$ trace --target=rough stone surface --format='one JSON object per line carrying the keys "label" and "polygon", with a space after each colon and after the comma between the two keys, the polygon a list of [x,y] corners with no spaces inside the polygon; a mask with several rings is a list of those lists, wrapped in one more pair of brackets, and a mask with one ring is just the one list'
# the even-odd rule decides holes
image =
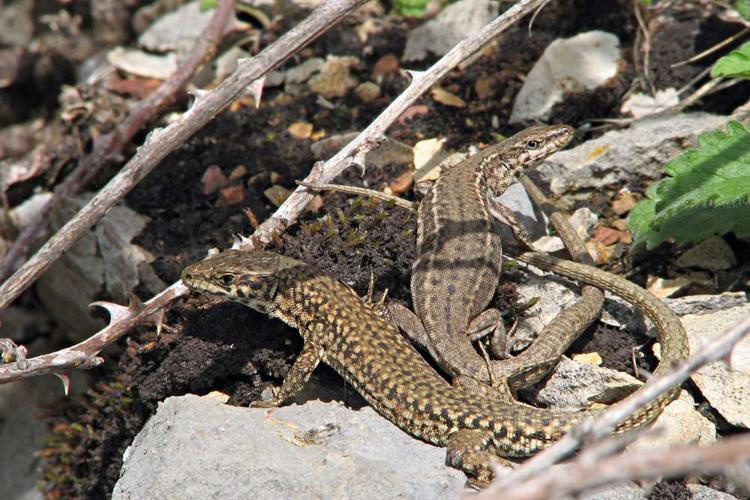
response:
{"label": "rough stone surface", "polygon": [[570,223],[584,242],[588,240],[591,232],[598,221],[598,216],[586,207],[578,209],[570,216],[569,221]]}
{"label": "rough stone surface", "polygon": [[[90,314],[89,304],[98,298],[104,289],[112,300],[121,304],[127,303],[127,292],[135,289],[140,283],[153,292],[160,291],[166,286],[156,275],[150,265],[154,258],[149,252],[129,242],[147,225],[148,219],[123,206],[115,206],[97,224],[93,230],[83,235],[40,279],[37,285],[37,292],[47,311],[62,327],[72,342],[79,342],[104,325],[101,319],[93,318]],[[58,229],[82,207],[90,196],[67,198],[51,216],[53,229]]]}
{"label": "rough stone surface", "polygon": [[748,302],[747,295],[743,292],[726,292],[718,295],[695,295],[674,299],[665,299],[666,304],[679,316],[690,314],[709,314],[715,312],[742,306]]}
{"label": "rough stone surface", "polygon": [[448,52],[453,46],[470,34],[482,28],[496,17],[498,13],[498,3],[486,0],[462,0],[445,7],[434,19],[411,31],[408,36],[402,60],[407,61],[414,61],[423,59],[430,53],[441,56]]}
{"label": "rough stone surface", "polygon": [[661,449],[674,445],[694,443],[705,445],[716,442],[716,429],[712,422],[700,414],[695,408],[695,402],[688,392],[682,390],[678,399],[669,404],[655,422],[653,428],[657,431],[652,434],[643,435],[628,447],[628,450],[639,450],[643,451]]}
{"label": "rough stone surface", "polygon": [[738,498],[728,493],[721,492],[707,486],[696,484],[688,484],[687,487],[691,492],[693,500],[732,500]]}
{"label": "rough stone surface", "polygon": [[540,300],[527,312],[526,317],[519,319],[512,340],[513,350],[519,350],[527,347],[543,328],[552,321],[559,312],[577,300],[579,292],[576,286],[563,278],[548,274],[532,266],[527,266],[526,279],[517,285],[517,290],[520,302],[524,303],[538,296]]}
{"label": "rough stone surface", "polygon": [[737,260],[732,250],[723,238],[718,236],[714,236],[694,246],[681,255],[675,263],[684,268],[694,268],[705,269],[713,272],[730,269],[737,265]]}
{"label": "rough stone surface", "polygon": [[[516,182],[510,185],[503,194],[495,199],[495,200],[513,210],[518,218],[525,226],[531,237],[532,241],[537,239],[547,234],[547,225],[543,214],[535,206],[530,199],[527,193],[521,184]],[[510,242],[515,242],[516,245],[521,245],[516,239],[509,227],[504,224],[500,224],[500,232],[504,247]]]}
{"label": "rough stone surface", "polygon": [[162,498],[269,498],[457,498],[465,481],[463,474],[444,465],[445,451],[414,439],[368,408],[353,412],[339,403],[312,402],[269,410],[226,406],[213,399],[188,395],[168,398],[148,422],[125,453],[122,474],[113,491],[113,499]]}
{"label": "rough stone surface", "polygon": [[[750,338],[746,337],[735,346],[730,359],[731,368],[722,362],[713,363],[704,367],[690,377],[713,408],[732,424],[750,429]],[[725,330],[750,315],[750,304],[744,306],[708,314],[682,316],[682,320],[689,337],[691,353],[698,352],[704,344],[719,336]]]}
{"label": "rough stone surface", "polygon": [[0,386],[0,461],[0,484],[2,484],[2,498],[18,500],[35,500],[43,498],[37,487],[40,472],[41,460],[35,453],[43,447],[43,438],[47,432],[46,423],[34,417],[40,412],[39,404],[49,404],[62,393],[60,382],[55,377],[36,377]]}
{"label": "rough stone surface", "polygon": [[655,180],[663,175],[663,165],[683,151],[690,144],[695,145],[698,134],[726,124],[726,117],[704,113],[688,113],[667,117],[652,117],[637,121],[627,129],[608,132],[596,139],[588,141],[577,147],[556,153],[535,169],[543,181],[549,183],[552,194],[556,196],[568,192],[586,189],[596,189],[616,183],[628,183],[632,181]]}
{"label": "rough stone surface", "polygon": [[588,91],[598,88],[617,75],[620,60],[619,39],[613,34],[601,31],[591,31],[566,39],[557,39],[549,45],[529,73],[515,100],[509,121],[512,124],[533,120],[544,120],[548,118],[554,106],[563,101],[566,94]]}
{"label": "rough stone surface", "polygon": [[347,92],[358,84],[358,80],[351,74],[351,67],[358,63],[358,58],[346,56],[342,57],[329,55],[323,65],[320,69],[320,73],[309,79],[308,84],[309,88],[314,92],[326,98],[330,98],[343,97]]}
{"label": "rough stone surface", "polygon": [[534,403],[556,408],[573,408],[582,409],[588,407],[592,403],[612,403],[620,400],[642,386],[642,382],[625,373],[595,365],[573,361],[563,356],[542,388],[538,390],[532,390]]}
{"label": "rough stone surface", "polygon": [[592,491],[582,494],[577,497],[583,500],[641,500],[646,498],[645,491],[632,481],[622,481],[607,485]]}
{"label": "rough stone surface", "polygon": [[162,52],[174,50],[181,54],[190,50],[198,37],[201,36],[213,15],[214,11],[210,9],[201,12],[200,1],[194,0],[161,17],[139,36],[138,43],[143,47],[153,51]]}

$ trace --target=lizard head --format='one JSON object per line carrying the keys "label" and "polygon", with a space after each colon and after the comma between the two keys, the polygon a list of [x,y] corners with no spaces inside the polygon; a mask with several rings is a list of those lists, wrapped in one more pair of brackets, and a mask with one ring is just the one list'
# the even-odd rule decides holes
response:
{"label": "lizard head", "polygon": [[572,138],[574,133],[574,129],[567,125],[551,125],[549,126],[534,126],[524,130],[510,137],[507,141],[515,151],[515,155],[520,159],[522,164],[528,164],[540,159],[544,158],[567,145]]}
{"label": "lizard head", "polygon": [[295,276],[291,269],[306,266],[300,261],[270,252],[261,251],[247,252],[236,250],[228,250],[188,266],[181,272],[181,279],[192,290],[200,293],[223,297],[242,303],[256,310],[266,313],[270,312],[276,294],[285,281],[284,277]]}

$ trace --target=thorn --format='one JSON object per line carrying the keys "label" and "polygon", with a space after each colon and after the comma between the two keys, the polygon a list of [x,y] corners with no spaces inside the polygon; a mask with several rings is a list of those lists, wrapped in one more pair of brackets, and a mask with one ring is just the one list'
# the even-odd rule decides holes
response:
{"label": "thorn", "polygon": [[365,177],[366,171],[365,160],[366,152],[361,151],[356,154],[352,160],[352,164],[358,167],[361,173],[361,177]]}
{"label": "thorn", "polygon": [[115,323],[119,321],[130,313],[130,308],[125,306],[120,305],[112,302],[104,301],[96,301],[89,304],[89,308],[95,306],[100,307],[104,309],[109,313],[110,319],[110,324]]}
{"label": "thorn", "polygon": [[252,243],[252,238],[250,237],[245,236],[241,234],[238,234],[238,235],[240,239],[240,243],[241,247],[247,246],[248,245]]}
{"label": "thorn", "polygon": [[128,308],[129,312],[134,313],[138,313],[144,306],[143,302],[139,298],[134,292],[130,291],[127,293],[128,299]]}
{"label": "thorn", "polygon": [[209,92],[210,91],[202,89],[196,88],[192,88],[187,91],[188,95],[190,95],[197,101]]}
{"label": "thorn", "polygon": [[63,385],[64,394],[66,397],[69,395],[70,383],[70,378],[68,374],[66,373],[55,373],[55,374],[61,381]]}
{"label": "thorn", "polygon": [[253,82],[248,86],[245,93],[253,96],[255,107],[257,110],[260,106],[266,76],[264,75]]}
{"label": "thorn", "polygon": [[402,70],[404,71],[408,74],[411,79],[412,83],[421,78],[425,72],[426,71],[404,69],[406,70]]}
{"label": "thorn", "polygon": [[161,309],[149,316],[149,320],[153,321],[156,326],[156,332],[157,336],[161,335],[165,313],[165,309]]}

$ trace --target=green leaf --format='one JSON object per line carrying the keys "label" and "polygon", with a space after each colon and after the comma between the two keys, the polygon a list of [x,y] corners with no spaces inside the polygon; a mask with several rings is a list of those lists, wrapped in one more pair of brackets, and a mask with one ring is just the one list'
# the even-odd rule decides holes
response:
{"label": "green leaf", "polygon": [[200,12],[204,12],[208,10],[214,9],[218,6],[217,5],[218,0],[200,0]]}
{"label": "green leaf", "polygon": [[750,0],[736,0],[735,4],[735,8],[744,19],[750,21]]}
{"label": "green leaf", "polygon": [[713,130],[698,136],[699,148],[685,151],[666,165],[665,170],[668,176],[647,190],[645,199],[636,205],[631,213],[628,223],[635,236],[635,246],[653,247],[666,240],[673,239],[679,244],[702,241],[715,234],[722,235],[732,231],[739,237],[750,236],[750,132],[737,122],[730,122],[726,130]]}
{"label": "green leaf", "polygon": [[737,77],[750,79],[750,42],[746,42],[739,48],[733,51],[729,54],[718,59],[714,65],[711,72],[711,77]]}
{"label": "green leaf", "polygon": [[400,15],[412,17],[421,17],[423,14],[430,0],[394,0],[393,5],[395,12]]}

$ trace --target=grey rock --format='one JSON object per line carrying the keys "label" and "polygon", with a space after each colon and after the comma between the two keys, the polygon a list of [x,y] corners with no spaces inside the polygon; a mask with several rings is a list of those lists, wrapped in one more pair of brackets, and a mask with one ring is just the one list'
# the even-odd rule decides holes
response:
{"label": "grey rock", "polygon": [[646,492],[635,483],[631,481],[619,481],[596,489],[585,492],[577,497],[583,500],[641,500],[646,498]]}
{"label": "grey rock", "polygon": [[[411,147],[406,144],[394,139],[387,138],[376,148],[368,152],[365,156],[365,168],[381,168],[387,165],[410,165],[413,161],[413,151]],[[313,143],[310,148],[316,160],[327,160],[335,154],[344,146],[357,136],[358,132],[353,132],[344,134],[334,135]]]}
{"label": "grey rock", "polygon": [[25,46],[29,44],[34,35],[34,10],[35,2],[32,0],[20,0],[13,2],[4,2],[0,7],[0,44],[14,46]]}
{"label": "grey rock", "polygon": [[596,189],[612,184],[648,180],[657,180],[663,176],[663,165],[683,151],[687,143],[696,144],[697,134],[725,125],[727,117],[702,113],[686,113],[667,117],[663,116],[650,117],[634,122],[629,129],[611,131],[596,139],[587,142],[577,147],[556,153],[535,169],[543,181],[548,183],[554,196],[585,189]]}
{"label": "grey rock", "polygon": [[587,207],[583,207],[573,212],[569,219],[570,223],[584,242],[588,240],[591,232],[598,222],[598,216]]}
{"label": "grey rock", "polygon": [[284,82],[292,84],[305,82],[311,77],[323,68],[325,61],[321,58],[311,58],[306,60],[301,64],[289,69],[285,73]]}
{"label": "grey rock", "polygon": [[529,73],[515,100],[509,121],[512,124],[533,120],[546,120],[555,105],[563,101],[567,94],[593,90],[603,85],[616,76],[620,65],[619,39],[613,34],[602,31],[591,31],[566,39],[559,39],[552,42],[547,48]]}
{"label": "grey rock", "polygon": [[44,421],[36,418],[40,410],[39,404],[50,404],[62,394],[60,381],[53,377],[35,377],[0,386],[0,461],[0,484],[2,484],[2,497],[9,500],[39,500],[43,498],[37,487],[37,483],[40,479],[41,460],[36,454],[43,446],[43,439],[47,432],[47,427]]}
{"label": "grey rock", "polygon": [[732,500],[738,498],[728,493],[718,491],[710,487],[698,484],[688,484],[687,486],[691,493],[693,500]]}
{"label": "grey rock", "polygon": [[[510,185],[503,194],[495,199],[498,202],[513,210],[518,218],[525,226],[531,237],[532,241],[541,237],[547,235],[547,226],[545,218],[542,212],[533,204],[524,188],[521,184],[516,182]],[[509,244],[523,247],[516,239],[509,227],[504,224],[500,224],[500,232],[504,247]]]}
{"label": "grey rock", "polygon": [[670,403],[656,420],[653,426],[654,431],[641,436],[626,449],[633,451],[637,450],[644,451],[662,449],[676,445],[694,443],[705,445],[716,442],[716,429],[712,422],[699,413],[695,408],[695,402],[687,391],[682,390],[678,398]]}
{"label": "grey rock", "polygon": [[161,17],[139,36],[138,43],[144,48],[158,52],[175,51],[179,53],[184,53],[190,50],[198,37],[203,33],[215,11],[210,9],[201,12],[199,0],[194,0]]}
{"label": "grey rock", "polygon": [[543,387],[528,391],[532,398],[532,402],[555,408],[571,408],[582,409],[588,407],[592,403],[612,403],[618,401],[644,385],[640,381],[625,373],[591,364],[576,362],[564,356],[553,371]]}
{"label": "grey rock", "polygon": [[524,303],[538,297],[539,301],[531,308],[523,318],[519,319],[512,340],[512,346],[514,351],[526,348],[546,325],[550,323],[556,315],[576,301],[579,295],[576,285],[564,279],[542,271],[532,266],[525,266],[526,272],[525,280],[516,287],[520,302]]}
{"label": "grey rock", "polygon": [[439,56],[446,54],[455,45],[469,35],[479,30],[495,18],[498,13],[498,3],[486,0],[461,0],[446,7],[432,20],[411,31],[408,36],[402,60],[407,61],[415,61],[423,59],[430,53]]}
{"label": "grey rock", "polygon": [[664,299],[664,301],[670,308],[673,312],[679,316],[690,314],[708,314],[745,305],[748,301],[746,294],[743,292],[727,292],[717,295],[694,295],[673,299]]}
{"label": "grey rock", "polygon": [[713,272],[730,269],[736,266],[737,260],[732,250],[723,238],[718,236],[714,236],[697,244],[689,249],[678,258],[676,262],[680,267],[705,269]]}
{"label": "grey rock", "polygon": [[[722,362],[711,363],[694,373],[691,377],[709,403],[731,424],[750,429],[750,337],[746,337],[734,347],[730,360],[730,366]],[[711,314],[687,315],[681,318],[689,338],[691,353],[698,352],[704,344],[719,336],[725,330],[750,315],[750,304],[741,307],[720,311]]]}
{"label": "grey rock", "polygon": [[261,499],[294,498],[457,498],[465,481],[463,474],[444,465],[445,451],[412,438],[368,408],[353,412],[339,403],[314,402],[267,410],[226,406],[210,398],[188,395],[168,398],[146,424],[125,453],[121,476],[113,491],[112,499],[163,498],[248,498]]}
{"label": "grey rock", "polygon": [[[70,336],[71,340],[76,342],[85,339],[94,331],[104,326],[102,321],[89,316],[89,305],[102,290],[106,290],[112,299],[120,303],[126,303],[128,291],[132,290],[140,283],[153,292],[163,289],[165,285],[156,275],[150,266],[153,256],[145,250],[129,242],[145,227],[147,219],[124,206],[115,206],[96,224],[94,231],[86,232],[37,282],[37,290],[40,299],[49,313]],[[89,196],[66,199],[52,215],[51,226],[56,229],[60,227],[85,204]]]}

